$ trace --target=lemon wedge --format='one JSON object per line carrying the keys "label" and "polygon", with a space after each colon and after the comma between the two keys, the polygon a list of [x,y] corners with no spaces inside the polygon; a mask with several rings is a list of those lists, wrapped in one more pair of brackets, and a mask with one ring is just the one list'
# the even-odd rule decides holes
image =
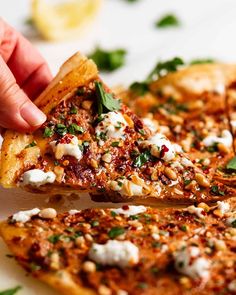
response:
{"label": "lemon wedge", "polygon": [[35,26],[43,37],[49,40],[61,40],[75,38],[80,34],[89,23],[96,15],[99,9],[102,0],[67,0],[61,1],[57,3],[51,4],[55,1],[47,0],[32,0],[32,20]]}

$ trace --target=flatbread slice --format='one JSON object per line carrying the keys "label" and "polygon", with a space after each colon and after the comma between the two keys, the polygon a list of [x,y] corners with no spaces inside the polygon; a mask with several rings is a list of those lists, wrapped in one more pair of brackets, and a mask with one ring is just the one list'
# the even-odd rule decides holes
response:
{"label": "flatbread slice", "polygon": [[7,131],[4,137],[0,176],[1,184],[5,187],[12,187],[19,186],[34,192],[60,193],[71,192],[86,192],[108,198],[109,201],[119,202],[132,200],[136,201],[148,198],[154,203],[173,201],[184,203],[206,201],[213,201],[229,197],[235,193],[235,189],[229,187],[207,175],[199,165],[195,165],[182,150],[179,145],[168,140],[165,135],[160,132],[153,132],[128,108],[119,101],[103,83],[98,76],[95,64],[78,53],[63,65],[59,73],[49,86],[36,101],[37,106],[47,115],[47,121],[40,129],[31,134],[22,134],[12,131]]}
{"label": "flatbread slice", "polygon": [[224,202],[218,202],[214,207],[208,207],[205,203],[201,203],[198,207],[192,206],[182,209],[153,209],[142,206],[130,206],[126,205],[121,208],[101,209],[71,210],[67,213],[59,214],[52,208],[40,210],[36,208],[32,210],[18,212],[0,225],[0,233],[15,258],[24,269],[35,277],[47,283],[63,294],[83,295],[123,294],[187,294],[235,294],[236,280],[235,230],[236,224],[235,205]]}
{"label": "flatbread slice", "polygon": [[233,96],[235,101],[236,66],[223,64],[202,64],[200,65],[193,65],[168,74],[164,77],[150,83],[146,92],[141,94],[134,90],[130,90],[123,93],[124,100],[131,108],[135,112],[142,117],[145,123],[154,130],[162,130],[167,137],[178,143],[193,161],[201,166],[205,173],[216,179],[220,180],[228,185],[235,186],[235,178],[228,173],[227,164],[235,155],[235,148],[233,144],[235,136],[232,131],[229,120],[227,102],[229,96],[230,110],[232,121],[230,122],[236,126],[233,116]]}

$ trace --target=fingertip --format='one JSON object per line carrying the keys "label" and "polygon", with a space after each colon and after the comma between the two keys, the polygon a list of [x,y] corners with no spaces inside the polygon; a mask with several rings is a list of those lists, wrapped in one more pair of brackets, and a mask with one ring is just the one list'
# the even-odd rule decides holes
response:
{"label": "fingertip", "polygon": [[42,125],[46,120],[46,116],[42,111],[38,109],[36,105],[34,105],[31,101],[27,101],[21,106],[20,113],[21,117],[28,123],[31,128],[36,128]]}

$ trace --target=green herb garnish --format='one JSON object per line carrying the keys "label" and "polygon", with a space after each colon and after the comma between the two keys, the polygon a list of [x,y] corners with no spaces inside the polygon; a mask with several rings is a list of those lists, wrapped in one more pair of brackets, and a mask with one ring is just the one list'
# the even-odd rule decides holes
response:
{"label": "green herb garnish", "polygon": [[55,128],[56,133],[57,133],[62,136],[64,136],[67,132],[67,128],[64,124],[60,124],[60,123],[56,125],[56,130]]}
{"label": "green herb garnish", "polygon": [[74,106],[73,105],[70,109],[69,114],[77,114],[78,111],[76,107]]}
{"label": "green herb garnish", "polygon": [[233,228],[236,228],[236,218],[231,224]]}
{"label": "green herb garnish", "polygon": [[109,51],[106,51],[98,47],[94,51],[89,57],[90,58],[94,60],[100,70],[111,72],[119,68],[124,65],[125,61],[126,54],[127,54],[126,50],[122,49],[118,49]]}
{"label": "green herb garnish", "polygon": [[5,291],[0,291],[0,295],[13,295],[17,293],[18,291],[22,289],[22,287],[21,286],[17,286],[17,287],[11,289],[3,290]]}
{"label": "green herb garnish", "polygon": [[155,23],[156,27],[161,28],[173,27],[180,26],[180,22],[178,18],[176,18],[178,17],[172,14],[168,14],[163,16]]}
{"label": "green herb garnish", "polygon": [[116,237],[121,235],[125,233],[125,229],[120,227],[114,227],[110,229],[108,233],[108,236],[112,239],[116,238]]}
{"label": "green herb garnish", "polygon": [[48,241],[53,244],[56,244],[60,239],[62,235],[60,234],[56,234],[54,235],[50,235],[52,236],[48,237]]}
{"label": "green herb garnish", "polygon": [[232,170],[236,170],[236,157],[235,157],[231,159],[228,163],[226,167],[228,169]]}
{"label": "green herb garnish", "polygon": [[47,127],[45,127],[43,135],[44,138],[45,136],[45,138],[53,136],[54,132],[55,131],[51,128]]}
{"label": "green herb garnish", "polygon": [[180,227],[181,231],[186,232],[187,232],[188,229],[186,225],[181,225]]}
{"label": "green herb garnish", "polygon": [[150,160],[151,156],[151,155],[150,151],[146,151],[144,152],[137,157],[136,158],[133,163],[134,167],[140,168],[141,167],[148,161]]}
{"label": "green herb garnish", "polygon": [[29,144],[25,146],[25,149],[36,146],[37,145],[35,141],[34,141]]}
{"label": "green herb garnish", "polygon": [[213,185],[211,188],[211,193],[214,195],[219,195],[224,196],[225,194],[225,192],[219,189],[220,188],[216,185]]}
{"label": "green herb garnish", "polygon": [[111,145],[113,147],[118,147],[119,146],[119,142],[115,141],[117,142],[112,142]]}
{"label": "green herb garnish", "polygon": [[142,95],[141,96],[148,92],[149,90],[149,83],[144,81],[145,82],[135,82],[131,84],[129,88],[131,88],[129,89],[138,95]]}
{"label": "green herb garnish", "polygon": [[104,113],[111,111],[120,110],[121,107],[120,102],[119,100],[114,98],[112,94],[110,93],[105,92],[105,91],[101,82],[96,81],[95,83],[96,93],[97,99],[98,113],[100,116],[103,112]]}
{"label": "green herb garnish", "polygon": [[71,123],[73,124],[69,125],[68,129],[68,133],[72,134],[74,135],[78,133],[82,134],[84,131],[84,129],[80,126],[74,123]]}

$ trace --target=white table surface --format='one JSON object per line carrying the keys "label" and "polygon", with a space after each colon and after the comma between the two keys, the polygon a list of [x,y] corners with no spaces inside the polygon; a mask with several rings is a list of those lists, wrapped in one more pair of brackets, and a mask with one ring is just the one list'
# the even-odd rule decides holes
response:
{"label": "white table surface", "polygon": [[[46,42],[37,38],[31,38],[31,40],[47,60],[54,74],[62,63],[75,52],[79,50],[85,54],[91,52],[96,45],[109,49],[119,47],[127,48],[128,54],[126,65],[112,74],[101,75],[109,86],[124,84],[128,85],[134,80],[144,78],[158,60],[179,56],[187,60],[209,57],[229,62],[236,62],[236,43],[235,39],[236,25],[236,0],[230,0],[174,0],[141,0],[131,4],[123,0],[104,0],[103,6],[93,26],[88,33],[76,41],[56,43]],[[50,295],[57,294],[43,284],[37,282],[25,274],[13,260],[6,257],[8,252],[4,244],[0,241],[0,290],[18,285],[24,287],[18,295]],[[48,206],[48,197],[25,193],[19,190],[9,191],[0,189],[0,219],[16,211],[37,206],[44,207]],[[33,36],[24,23],[30,12],[30,1],[24,0],[0,0],[0,16],[23,33],[28,37]],[[162,15],[171,12],[176,13],[183,25],[179,28],[159,30],[154,27],[154,22]],[[57,203],[49,204],[54,205],[62,210],[75,207],[80,208],[95,205],[81,198],[80,200],[64,199]]]}

